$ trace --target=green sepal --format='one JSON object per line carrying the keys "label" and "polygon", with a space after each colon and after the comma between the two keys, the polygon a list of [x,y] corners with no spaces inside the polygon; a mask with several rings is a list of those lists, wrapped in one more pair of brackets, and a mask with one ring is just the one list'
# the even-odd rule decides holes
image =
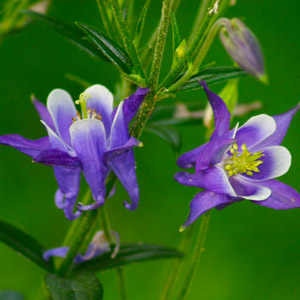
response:
{"label": "green sepal", "polygon": [[88,37],[109,61],[115,65],[119,69],[126,74],[130,74],[134,73],[133,68],[134,70],[131,60],[125,50],[123,49],[109,38],[109,37],[102,33],[96,28],[92,26],[79,22],[74,22]]}
{"label": "green sepal", "polygon": [[103,300],[103,288],[99,280],[94,274],[90,273],[86,273],[74,274],[67,278],[61,278],[53,274],[46,274],[44,279],[46,287],[50,294],[53,300]]}
{"label": "green sepal", "polygon": [[184,255],[177,250],[172,248],[160,246],[145,244],[122,244],[116,257],[112,259],[111,256],[111,252],[106,253],[94,259],[79,264],[74,267],[74,271],[83,271],[102,272],[110,269],[114,269],[122,266],[138,262],[148,261],[156,259],[176,258],[180,258]]}
{"label": "green sepal", "polygon": [[32,237],[26,233],[12,225],[9,224],[3,221],[0,221],[0,241],[10,247],[17,252],[36,264],[40,267],[49,272],[53,272],[54,268],[53,264],[50,262],[46,262],[43,258],[44,248]]}

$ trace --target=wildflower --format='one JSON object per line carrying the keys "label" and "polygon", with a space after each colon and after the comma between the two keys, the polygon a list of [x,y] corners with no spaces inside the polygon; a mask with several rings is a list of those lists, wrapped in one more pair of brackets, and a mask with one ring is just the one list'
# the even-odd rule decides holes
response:
{"label": "wildflower", "polygon": [[287,131],[292,118],[299,109],[299,104],[287,112],[273,117],[263,114],[251,118],[242,126],[229,130],[230,114],[225,104],[221,98],[209,90],[204,81],[199,82],[204,88],[214,113],[215,129],[209,142],[179,157],[177,164],[182,168],[195,168],[195,173],[180,172],[175,175],[175,179],[181,184],[199,187],[206,190],[197,194],[190,204],[190,213],[188,219],[181,228],[181,231],[192,223],[205,212],[215,207],[220,209],[230,204],[245,199],[257,204],[275,209],[288,209],[300,207],[300,194],[291,187],[274,179],[286,173],[291,165],[291,156],[288,150],[280,145]]}
{"label": "wildflower", "polygon": [[[9,145],[32,157],[34,162],[52,166],[59,188],[55,195],[55,202],[58,208],[63,210],[67,218],[72,220],[80,216],[82,210],[89,210],[94,209],[104,204],[105,196],[105,179],[112,169],[129,194],[132,203],[124,203],[127,209],[133,210],[138,206],[139,192],[135,169],[135,161],[132,147],[142,145],[139,141],[129,136],[128,126],[138,109],[145,96],[148,92],[148,88],[138,88],[137,92],[126,99],[113,110],[113,96],[108,89],[100,85],[94,85],[85,90],[76,103],[81,105],[82,116],[78,113],[70,95],[64,90],[56,89],[51,92],[47,100],[47,107],[37,100],[32,100],[48,133],[48,137],[44,137],[38,140],[29,140],[19,135],[8,135],[0,136],[0,144]],[[81,171],[90,187],[95,203],[85,206],[81,204],[77,205],[79,211],[73,213],[79,190]]]}
{"label": "wildflower", "polygon": [[[74,260],[75,263],[80,263],[94,258],[112,250],[111,246],[107,240],[106,241],[105,235],[103,231],[98,231],[93,238],[87,249],[85,255],[77,254]],[[50,257],[55,256],[65,258],[69,250],[69,247],[61,247],[48,250],[43,254],[43,258],[47,261],[49,261]],[[111,256],[114,259],[117,254],[120,247],[120,240],[119,236],[116,232],[112,231],[111,233],[114,239],[115,245],[114,250]]]}
{"label": "wildflower", "polygon": [[247,72],[257,78],[264,83],[268,83],[268,78],[265,69],[263,54],[260,46],[254,34],[250,30],[243,22],[238,19],[232,19],[232,22],[228,21],[224,27],[220,31],[220,38],[223,45],[229,54],[236,63]]}

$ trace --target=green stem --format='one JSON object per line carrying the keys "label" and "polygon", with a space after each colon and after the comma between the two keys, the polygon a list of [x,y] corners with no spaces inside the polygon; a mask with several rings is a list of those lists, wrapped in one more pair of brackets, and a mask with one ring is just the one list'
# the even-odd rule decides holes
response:
{"label": "green stem", "polygon": [[86,237],[93,224],[96,219],[98,214],[97,210],[93,210],[82,214],[84,214],[84,215],[80,217],[80,226],[79,230],[76,235],[71,246],[70,247],[66,257],[62,262],[58,270],[58,275],[62,277],[65,277],[68,273],[70,269],[75,258],[79,251],[81,246],[85,240]]}
{"label": "green stem", "polygon": [[155,48],[154,53],[153,61],[149,78],[149,86],[151,90],[155,91],[156,89],[160,71],[163,56],[166,40],[166,38],[169,26],[172,3],[173,0],[164,0],[163,2],[162,13],[159,27],[157,40]]}
{"label": "green stem", "polygon": [[182,77],[174,84],[170,87],[167,89],[171,92],[182,86],[188,79],[190,79],[198,69],[203,61],[215,37],[218,31],[223,25],[228,23],[230,21],[229,20],[225,18],[220,18],[222,19],[218,19],[211,29],[207,37],[202,46],[200,51],[193,64],[192,65]]}
{"label": "green stem", "polygon": [[114,37],[116,32],[115,33],[114,27],[111,22],[107,12],[108,10],[107,2],[104,0],[96,0],[97,4],[101,17],[104,27],[109,36],[112,38]]}
{"label": "green stem", "polygon": [[193,26],[192,30],[190,34],[189,39],[190,40],[195,36],[198,31],[198,30],[201,26],[201,22],[202,24],[203,22],[204,17],[207,12],[207,9],[209,4],[209,0],[202,0],[199,6],[199,8],[197,14],[196,19]]}
{"label": "green stem", "polygon": [[[193,38],[190,45],[189,45],[186,56],[182,57],[172,69],[166,77],[165,79],[160,86],[160,87],[164,87],[168,88],[176,79],[179,75],[185,69],[187,61],[193,57],[194,57],[197,52],[196,50],[197,50],[199,45],[203,39],[208,28],[211,23],[212,19],[210,15],[206,12],[204,19],[203,19],[201,24]],[[213,0],[212,3],[216,1],[214,0]]]}
{"label": "green stem", "polygon": [[146,75],[142,67],[139,56],[133,43],[133,40],[130,34],[130,32],[127,24],[125,20],[124,21],[123,13],[119,4],[118,0],[110,0],[112,5],[113,12],[116,20],[120,31],[123,44],[131,58],[133,64],[134,64],[135,68],[139,75],[146,79]]}
{"label": "green stem", "polygon": [[[160,300],[164,300],[169,299],[173,290],[173,288],[179,277],[181,276],[183,267],[184,267],[185,259],[176,259],[174,261],[165,286],[162,294]],[[186,249],[190,249],[192,244],[193,236],[193,232],[194,226],[190,226],[185,230],[184,235],[179,246],[178,250],[184,252]]]}
{"label": "green stem", "polygon": [[210,217],[210,211],[207,211],[202,217],[198,233],[196,244],[193,250],[192,258],[189,270],[183,282],[182,287],[180,291],[179,296],[176,300],[183,300],[185,299],[188,292],[199,263],[202,254],[204,250],[204,246],[206,238],[209,223]]}
{"label": "green stem", "polygon": [[106,240],[110,243],[108,244],[113,244],[113,238],[111,232],[110,224],[106,210],[105,206],[103,206],[99,208],[99,215],[100,219],[101,227],[104,232]]}
{"label": "green stem", "polygon": [[119,292],[119,296],[121,300],[126,300],[128,299],[127,296],[126,286],[125,279],[124,275],[123,270],[122,268],[117,268],[116,273],[117,284]]}

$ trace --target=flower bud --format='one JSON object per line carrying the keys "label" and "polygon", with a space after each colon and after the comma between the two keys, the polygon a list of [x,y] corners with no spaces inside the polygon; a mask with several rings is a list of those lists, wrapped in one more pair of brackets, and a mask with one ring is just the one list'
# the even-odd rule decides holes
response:
{"label": "flower bud", "polygon": [[268,78],[265,69],[263,54],[260,46],[254,34],[250,30],[243,22],[238,19],[232,19],[231,23],[226,24],[220,31],[220,38],[225,48],[234,61],[242,68],[249,73],[264,83],[268,83]]}

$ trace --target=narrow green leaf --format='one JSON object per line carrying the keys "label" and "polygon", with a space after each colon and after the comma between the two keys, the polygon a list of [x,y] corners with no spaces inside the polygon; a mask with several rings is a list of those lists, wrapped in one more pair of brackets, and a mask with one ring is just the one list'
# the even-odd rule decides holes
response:
{"label": "narrow green leaf", "polygon": [[6,290],[8,291],[0,291],[0,300],[24,300],[24,296],[20,293],[15,291]]}
{"label": "narrow green leaf", "polygon": [[12,248],[20,254],[21,254],[42,268],[50,272],[53,272],[53,265],[47,262],[43,259],[43,255],[44,249],[35,239],[26,233],[19,229],[5,222],[0,221],[0,241]]}
{"label": "narrow green leaf", "polygon": [[132,63],[125,50],[123,49],[109,38],[109,37],[104,34],[100,32],[95,27],[79,22],[74,23],[84,32],[85,32],[90,39],[99,49],[106,58],[123,72],[127,74],[133,74],[133,67]]}
{"label": "narrow green leaf", "polygon": [[85,33],[76,26],[72,24],[68,24],[62,21],[49,16],[44,15],[39,13],[28,10],[24,10],[23,13],[44,24],[48,26],[55,31],[80,48],[89,53],[92,57],[107,61],[107,59],[98,48],[95,44],[90,41],[86,39]]}
{"label": "narrow green leaf", "polygon": [[82,273],[76,274],[68,278],[61,278],[53,274],[45,274],[45,284],[53,299],[54,300],[103,300],[103,288],[99,280],[94,274],[90,273]]}
{"label": "narrow green leaf", "polygon": [[175,15],[172,11],[171,13],[171,17],[172,33],[173,51],[173,55],[175,56],[176,49],[178,48],[182,40],[180,35],[178,26]]}
{"label": "narrow green leaf", "polygon": [[181,136],[178,132],[177,130],[172,127],[164,125],[159,125],[154,123],[146,125],[148,126],[145,128],[158,136],[168,143],[169,146],[177,153],[179,152],[182,146],[182,140]]}
{"label": "narrow green leaf", "polygon": [[120,250],[117,255],[113,260],[111,257],[111,253],[106,253],[102,255],[97,258],[91,260],[77,265],[74,270],[77,271],[94,271],[101,272],[107,270],[116,268],[137,262],[147,261],[156,259],[179,258],[184,255],[180,252],[171,248],[146,244],[125,244],[121,246]]}
{"label": "narrow green leaf", "polygon": [[134,38],[134,43],[136,47],[137,48],[138,48],[143,31],[146,18],[146,13],[147,15],[148,10],[151,0],[147,0],[144,5],[140,15],[136,26],[136,30]]}
{"label": "narrow green leaf", "polygon": [[190,80],[178,89],[179,92],[201,89],[203,87],[199,84],[199,80],[205,80],[208,85],[210,85],[237,78],[248,75],[246,72],[239,68],[235,67],[217,67],[215,68],[209,68],[202,71],[193,76]]}

